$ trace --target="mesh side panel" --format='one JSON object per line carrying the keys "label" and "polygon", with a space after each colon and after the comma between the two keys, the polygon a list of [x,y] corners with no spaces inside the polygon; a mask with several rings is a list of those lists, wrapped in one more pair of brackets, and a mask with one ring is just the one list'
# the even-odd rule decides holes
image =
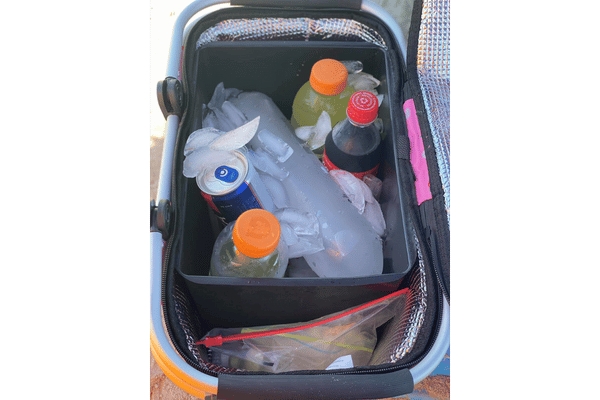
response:
{"label": "mesh side panel", "polygon": [[368,42],[387,49],[384,41],[378,32],[357,21],[347,19],[331,18],[314,19],[308,18],[254,18],[252,19],[230,19],[221,22],[203,32],[197,42],[197,48],[209,43],[217,41],[268,41],[272,40],[315,41],[319,40],[336,41]]}
{"label": "mesh side panel", "polygon": [[[407,301],[407,305],[402,314],[392,319],[385,329],[381,339],[376,348],[370,361],[369,365],[378,365],[397,362],[412,350],[424,320],[427,303],[427,290],[425,278],[425,269],[420,249],[417,245],[419,263],[417,272],[413,273],[409,285],[411,290],[410,297]],[[414,240],[418,243],[417,239]]]}
{"label": "mesh side panel", "polygon": [[190,305],[189,297],[184,292],[182,287],[175,283],[173,298],[177,317],[181,327],[185,335],[187,347],[190,353],[200,365],[214,372],[221,373],[230,373],[240,371],[237,369],[223,367],[212,364],[207,361],[206,349],[201,354],[199,346],[195,345],[196,341],[200,340],[197,334],[200,326],[197,315]]}
{"label": "mesh side panel", "polygon": [[444,197],[448,218],[450,218],[450,4],[449,0],[424,0],[421,18],[421,23],[419,35],[417,59],[417,70],[420,84],[433,136],[441,178],[444,190]]}

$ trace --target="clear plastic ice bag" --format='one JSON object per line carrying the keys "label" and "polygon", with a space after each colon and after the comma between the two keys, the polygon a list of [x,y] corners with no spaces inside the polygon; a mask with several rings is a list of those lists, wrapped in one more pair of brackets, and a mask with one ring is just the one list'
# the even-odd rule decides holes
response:
{"label": "clear plastic ice bag", "polygon": [[377,342],[376,329],[394,317],[401,314],[406,304],[410,289],[403,289],[371,302],[311,321],[302,323],[246,328],[214,328],[200,341],[196,343],[208,347],[212,363],[220,366],[247,370],[276,373],[300,370],[319,370],[342,369],[368,365]]}

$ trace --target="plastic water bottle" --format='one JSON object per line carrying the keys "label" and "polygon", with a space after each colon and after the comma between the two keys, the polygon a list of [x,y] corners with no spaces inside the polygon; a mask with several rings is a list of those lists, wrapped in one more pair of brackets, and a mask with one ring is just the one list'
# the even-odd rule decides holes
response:
{"label": "plastic water bottle", "polygon": [[227,225],[217,238],[213,250],[209,275],[214,276],[237,277],[260,277],[279,278],[284,276],[288,264],[287,247],[280,239],[281,232],[279,223],[275,216],[266,210],[258,209],[251,209],[241,214],[237,220]]}
{"label": "plastic water bottle", "polygon": [[336,125],[328,135],[326,139],[323,157],[323,164],[330,170],[342,169],[361,179],[366,175],[376,175],[382,157],[381,134],[379,129],[374,123],[377,117],[379,105],[377,97],[372,93],[365,91],[358,91],[351,96],[347,109],[347,117]]}
{"label": "plastic water bottle", "polygon": [[341,62],[331,59],[323,59],[314,64],[311,70],[310,79],[298,91],[293,101],[291,122],[293,129],[303,126],[314,126],[323,111],[327,111],[331,120],[332,126],[346,117],[346,109],[350,97],[355,91],[354,87],[347,85],[348,77],[348,72],[345,66]]}
{"label": "plastic water bottle", "polygon": [[[308,147],[302,145],[295,135],[290,123],[270,98],[264,94],[257,92],[243,92],[229,101],[250,120],[261,116],[257,134],[246,144],[251,151],[263,150],[276,156],[273,167],[279,168],[283,173],[274,170],[271,176],[277,176],[285,193],[285,197],[289,202],[288,207],[316,214],[319,223],[324,249],[304,256],[311,269],[321,277],[355,277],[381,274],[383,269],[383,252],[380,237],[370,224],[347,199],[341,189],[329,174],[323,165]],[[274,137],[279,140],[266,140]]]}

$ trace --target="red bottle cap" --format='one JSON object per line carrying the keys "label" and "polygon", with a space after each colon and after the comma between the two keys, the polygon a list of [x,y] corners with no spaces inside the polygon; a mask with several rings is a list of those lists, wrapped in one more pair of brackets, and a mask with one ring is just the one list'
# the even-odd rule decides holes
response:
{"label": "red bottle cap", "polygon": [[379,106],[377,97],[370,92],[364,91],[358,91],[351,96],[349,102],[347,110],[347,116],[354,122],[360,124],[368,124],[374,121],[377,116]]}

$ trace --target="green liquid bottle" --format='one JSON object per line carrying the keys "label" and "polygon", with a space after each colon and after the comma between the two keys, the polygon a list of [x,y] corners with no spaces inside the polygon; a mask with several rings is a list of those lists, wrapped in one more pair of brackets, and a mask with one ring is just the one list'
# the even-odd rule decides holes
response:
{"label": "green liquid bottle", "polygon": [[314,64],[311,70],[310,80],[303,85],[297,93],[293,102],[291,123],[294,129],[303,126],[314,126],[323,111],[327,111],[331,119],[332,126],[346,118],[346,111],[350,97],[356,90],[347,84],[348,73],[346,67],[338,61],[331,59],[323,59]]}

